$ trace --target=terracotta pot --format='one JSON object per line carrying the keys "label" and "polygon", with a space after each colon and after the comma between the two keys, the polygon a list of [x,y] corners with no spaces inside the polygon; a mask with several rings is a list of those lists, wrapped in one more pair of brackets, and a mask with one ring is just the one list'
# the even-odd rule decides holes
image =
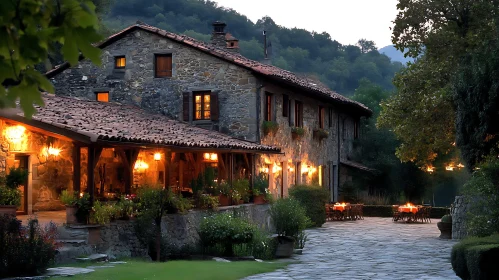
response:
{"label": "terracotta pot", "polygon": [[0,216],[3,215],[9,215],[14,217],[16,216],[16,212],[17,206],[5,205],[0,205]]}
{"label": "terracotta pot", "polygon": [[265,198],[265,195],[257,195],[259,196],[254,196],[254,204],[259,205],[268,203],[267,202]]}
{"label": "terracotta pot", "polygon": [[440,230],[441,234],[439,237],[443,239],[451,239],[452,237],[452,223],[448,223],[438,222],[437,225],[438,229]]}
{"label": "terracotta pot", "polygon": [[244,204],[244,199],[243,201],[242,199],[238,201],[238,205]]}
{"label": "terracotta pot", "polygon": [[66,223],[69,224],[74,224],[78,223],[77,219],[75,215],[77,211],[78,207],[76,206],[70,206],[66,205]]}
{"label": "terracotta pot", "polygon": [[301,140],[301,135],[297,134],[299,133],[293,133],[292,131],[291,136],[292,134],[292,139],[295,140]]}
{"label": "terracotta pot", "polygon": [[219,195],[219,205],[223,207],[224,206],[229,206],[230,204],[230,198],[228,196],[224,195]]}
{"label": "terracotta pot", "polygon": [[277,246],[275,256],[278,258],[288,258],[292,256],[294,252],[294,248],[295,242],[294,238],[286,236],[278,236],[277,239]]}

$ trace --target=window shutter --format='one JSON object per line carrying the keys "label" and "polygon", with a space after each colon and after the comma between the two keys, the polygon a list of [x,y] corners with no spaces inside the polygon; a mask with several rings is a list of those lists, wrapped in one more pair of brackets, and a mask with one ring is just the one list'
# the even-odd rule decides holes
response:
{"label": "window shutter", "polygon": [[190,113],[189,106],[189,94],[188,92],[184,92],[183,95],[183,120],[187,122],[189,122],[189,117]]}
{"label": "window shutter", "polygon": [[164,70],[165,72],[165,76],[170,77],[172,77],[172,56],[166,56],[165,59],[165,66]]}
{"label": "window shutter", "polygon": [[155,76],[158,77],[172,77],[172,56],[170,55],[155,55]]}
{"label": "window shutter", "polygon": [[210,95],[210,100],[211,120],[214,121],[218,121],[219,119],[219,105],[218,96],[218,92],[211,92]]}
{"label": "window shutter", "polygon": [[283,95],[283,117],[288,117],[289,115],[289,99],[288,95]]}

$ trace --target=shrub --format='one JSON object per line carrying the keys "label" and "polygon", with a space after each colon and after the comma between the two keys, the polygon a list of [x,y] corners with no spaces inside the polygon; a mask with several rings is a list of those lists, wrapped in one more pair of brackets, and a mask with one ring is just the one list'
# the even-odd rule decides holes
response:
{"label": "shrub", "polygon": [[297,200],[290,198],[278,199],[271,207],[270,210],[270,216],[275,228],[276,232],[279,236],[289,236],[297,238],[300,233],[310,225],[310,220],[307,216],[304,208]]}
{"label": "shrub", "polygon": [[198,231],[202,245],[206,247],[213,247],[218,245],[222,245],[222,251],[224,256],[233,256],[234,254],[233,245],[246,243],[250,243],[253,239],[254,234],[256,230],[256,227],[246,220],[241,218],[234,217],[228,213],[220,213],[222,214],[217,214],[207,217],[205,217],[201,223]]}
{"label": "shrub", "polygon": [[0,218],[0,253],[0,278],[12,276],[27,276],[38,275],[42,273],[54,262],[56,254],[56,244],[55,240],[57,232],[57,228],[55,224],[51,223],[44,228],[41,227],[36,219],[29,220],[28,226],[22,226],[22,222],[14,217],[2,215]]}
{"label": "shrub", "polygon": [[452,216],[449,214],[444,215],[441,219],[441,222],[446,223],[452,223]]}
{"label": "shrub", "polygon": [[223,181],[219,184],[219,185],[217,189],[218,194],[228,196],[230,196],[231,192],[231,187],[227,182]]}
{"label": "shrub", "polygon": [[499,235],[495,235],[491,236],[479,238],[477,237],[470,237],[461,241],[452,248],[451,257],[452,266],[457,276],[463,279],[495,279],[499,273],[499,268],[497,265],[497,259],[499,259]]}
{"label": "shrub", "polygon": [[312,226],[321,227],[326,221],[326,215],[325,204],[328,202],[329,192],[325,189],[319,186],[297,185],[289,189],[290,196],[300,202],[305,209],[307,217],[312,221]]}
{"label": "shrub", "polygon": [[278,122],[268,121],[264,121],[262,124],[262,129],[265,135],[267,135],[270,133],[275,133],[277,132],[279,127],[277,123]]}
{"label": "shrub", "polygon": [[468,233],[474,236],[487,236],[499,232],[499,160],[496,155],[486,159],[473,174],[472,178],[464,185],[464,193],[467,197],[469,206],[465,222]]}
{"label": "shrub", "polygon": [[248,179],[238,179],[233,182],[233,187],[240,195],[240,199],[241,199],[245,202],[249,202],[250,194],[249,189],[250,191],[250,184]]}
{"label": "shrub", "polygon": [[91,208],[90,196],[87,192],[80,197],[80,198],[76,199],[75,206],[77,206],[78,207],[76,212],[75,215],[79,223],[88,223],[88,220]]}
{"label": "shrub", "polygon": [[76,193],[70,192],[67,190],[63,190],[59,198],[62,203],[68,206],[72,206],[76,203],[77,199],[76,200],[77,195]]}
{"label": "shrub", "polygon": [[93,207],[93,211],[91,215],[91,218],[95,223],[100,224],[108,224],[110,221],[113,215],[113,206],[111,205],[103,204],[99,201],[95,201]]}
{"label": "shrub", "polygon": [[3,186],[0,186],[0,205],[14,206],[18,206],[19,207],[21,203],[21,193],[19,189],[14,189]]}
{"label": "shrub", "polygon": [[218,208],[219,204],[219,198],[215,196],[212,196],[207,194],[203,194],[198,197],[198,207],[202,209],[208,209],[215,210]]}
{"label": "shrub", "polygon": [[21,185],[25,184],[27,181],[29,173],[26,169],[20,168],[11,168],[8,175],[6,177],[6,181],[5,183],[7,187],[12,189],[16,189]]}

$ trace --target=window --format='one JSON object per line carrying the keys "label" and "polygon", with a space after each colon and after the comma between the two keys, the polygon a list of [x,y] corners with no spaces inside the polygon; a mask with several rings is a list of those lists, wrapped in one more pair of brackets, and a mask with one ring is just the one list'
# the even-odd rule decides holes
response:
{"label": "window", "polygon": [[267,92],[265,94],[265,121],[271,121],[273,120],[272,111],[272,94],[271,94]]}
{"label": "window", "polygon": [[333,125],[333,108],[329,108],[329,117],[328,115],[329,119],[329,127],[331,128]]}
{"label": "window", "polygon": [[295,121],[294,123],[296,127],[303,127],[303,105],[301,102],[297,101],[295,101]]}
{"label": "window", "polygon": [[155,54],[155,77],[172,77],[172,54]]}
{"label": "window", "polygon": [[282,105],[283,111],[283,117],[289,117],[289,96],[287,95],[283,95],[283,107]]}
{"label": "window", "polygon": [[360,125],[359,120],[355,120],[354,123],[354,139],[358,139],[359,137],[359,127]]}
{"label": "window", "polygon": [[96,95],[96,100],[102,102],[109,102],[109,92],[97,92]]}
{"label": "window", "polygon": [[194,120],[210,120],[211,118],[210,97],[210,92],[194,92],[193,96],[194,98]]}
{"label": "window", "polygon": [[325,118],[324,119],[325,112],[325,108],[321,106],[319,106],[319,128],[323,129],[325,128],[324,124]]}
{"label": "window", "polygon": [[126,57],[124,56],[116,56],[115,59],[115,64],[114,68],[117,69],[124,69],[126,65]]}

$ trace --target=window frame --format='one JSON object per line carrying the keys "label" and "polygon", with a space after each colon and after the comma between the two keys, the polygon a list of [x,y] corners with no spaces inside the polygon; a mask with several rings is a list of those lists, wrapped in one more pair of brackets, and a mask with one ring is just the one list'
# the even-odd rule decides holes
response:
{"label": "window frame", "polygon": [[[109,102],[110,98],[110,94],[109,91],[97,91],[96,93],[95,91],[95,96],[96,96],[95,100],[99,102]],[[106,96],[106,100],[99,100],[99,95],[102,95],[100,94],[105,94]]]}
{"label": "window frame", "polygon": [[[173,77],[173,57],[172,53],[158,53],[154,54],[154,77],[157,78],[169,78]],[[170,69],[166,71],[161,71],[168,73],[165,75],[158,75],[157,62],[158,64],[158,58],[160,58],[161,57],[169,57],[171,62],[170,64],[171,68]],[[169,72],[169,76],[168,74]]]}
{"label": "window frame", "polygon": [[[125,69],[126,67],[126,57],[125,55],[121,55],[119,56],[115,56],[114,59],[114,69]],[[120,59],[124,59],[124,65],[122,66],[118,66],[118,62]]]}
{"label": "window frame", "polygon": [[[211,100],[211,91],[197,91],[192,93],[192,100],[193,104],[192,119],[194,121],[202,121],[211,120],[212,115]],[[201,106],[201,118],[196,118],[196,111],[197,113],[196,106],[196,96],[200,96]],[[206,103],[205,102],[205,96],[208,96],[209,98],[208,104],[210,109],[209,111],[210,113],[209,117],[205,118],[205,111],[206,113],[205,107]]]}
{"label": "window frame", "polygon": [[300,101],[295,100],[295,109],[294,107],[295,113],[295,119],[294,126],[297,127],[303,127],[303,103]]}
{"label": "window frame", "polygon": [[333,126],[333,108],[329,107],[329,128],[332,128]]}

